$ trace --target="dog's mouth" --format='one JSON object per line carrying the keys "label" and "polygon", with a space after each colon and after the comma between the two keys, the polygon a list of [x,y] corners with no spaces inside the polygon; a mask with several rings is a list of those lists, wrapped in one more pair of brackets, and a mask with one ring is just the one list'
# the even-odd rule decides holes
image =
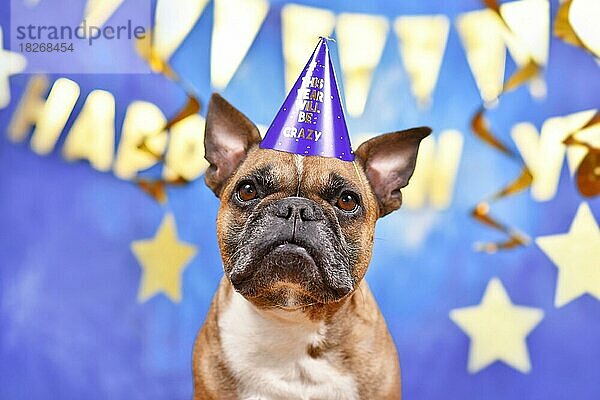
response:
{"label": "dog's mouth", "polygon": [[269,252],[268,251],[267,257],[280,255],[290,257],[290,265],[293,266],[298,264],[293,262],[293,258],[297,258],[312,266],[317,267],[316,263],[313,257],[307,248],[295,243],[288,242],[284,242],[277,245]]}
{"label": "dog's mouth", "polygon": [[307,272],[307,268],[313,272],[318,272],[319,269],[312,254],[313,250],[294,242],[286,241],[281,241],[269,245],[257,250],[254,259],[255,266],[247,266],[244,268],[234,269],[230,274],[230,280],[236,289],[241,288],[248,283],[265,268],[274,269],[273,273],[280,277]]}
{"label": "dog's mouth", "polygon": [[320,261],[323,257],[313,247],[290,241],[279,241],[253,251],[253,261],[242,268],[233,268],[229,275],[230,280],[236,290],[248,299],[265,307],[275,307],[287,310],[297,309],[316,304],[322,304],[339,299],[350,292],[351,288],[337,288],[328,283],[326,267]]}

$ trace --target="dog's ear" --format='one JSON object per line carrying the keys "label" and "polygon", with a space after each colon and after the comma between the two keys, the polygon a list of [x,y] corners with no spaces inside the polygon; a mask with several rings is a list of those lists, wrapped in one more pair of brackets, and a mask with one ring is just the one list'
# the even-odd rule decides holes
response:
{"label": "dog's ear", "polygon": [[253,146],[261,141],[261,136],[256,126],[244,115],[218,94],[214,93],[210,100],[207,115],[204,142],[206,159],[210,164],[205,174],[205,181],[208,187],[219,197],[223,185],[233,174],[246,157],[248,150]]}
{"label": "dog's ear", "polygon": [[362,164],[364,170],[374,193],[379,201],[380,218],[399,208],[402,202],[402,196],[400,189],[407,185],[415,167],[420,141],[431,133],[431,129],[427,127],[420,127],[402,131],[384,134],[371,139],[360,145],[355,154]]}

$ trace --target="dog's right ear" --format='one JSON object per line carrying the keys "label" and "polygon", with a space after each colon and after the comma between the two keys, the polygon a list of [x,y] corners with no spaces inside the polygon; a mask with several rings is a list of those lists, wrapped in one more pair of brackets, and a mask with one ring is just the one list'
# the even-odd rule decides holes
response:
{"label": "dog's right ear", "polygon": [[209,101],[206,123],[204,142],[206,159],[210,164],[205,174],[205,181],[208,187],[219,197],[223,185],[233,174],[246,157],[248,150],[262,140],[258,129],[249,119],[218,94],[214,93]]}
{"label": "dog's right ear", "polygon": [[380,218],[399,208],[402,203],[402,194],[400,189],[406,187],[414,171],[420,142],[431,133],[431,129],[427,127],[421,127],[385,134],[373,138],[360,145],[354,154],[361,163],[372,189],[379,202]]}

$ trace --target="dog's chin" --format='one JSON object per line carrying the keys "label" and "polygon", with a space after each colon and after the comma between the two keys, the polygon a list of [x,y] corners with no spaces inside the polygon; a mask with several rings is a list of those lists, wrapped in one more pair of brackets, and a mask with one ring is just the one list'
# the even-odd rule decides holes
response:
{"label": "dog's chin", "polygon": [[295,244],[285,243],[277,246],[271,250],[259,261],[254,265],[249,266],[243,280],[231,279],[234,288],[248,300],[259,307],[266,308],[277,308],[292,311],[319,304],[325,304],[340,299],[339,293],[328,287],[322,274],[323,270],[305,248]]}

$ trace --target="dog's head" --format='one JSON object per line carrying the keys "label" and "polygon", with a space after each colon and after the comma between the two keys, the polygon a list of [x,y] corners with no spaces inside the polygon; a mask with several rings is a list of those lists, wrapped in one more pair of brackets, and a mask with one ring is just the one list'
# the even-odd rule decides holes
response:
{"label": "dog's head", "polygon": [[225,272],[235,289],[255,305],[290,309],[336,302],[353,292],[365,274],[371,257],[376,220],[399,208],[402,201],[400,189],[406,186],[413,172],[420,141],[431,132],[425,127],[381,135],[362,144],[355,152],[356,162],[346,162],[334,158],[306,157],[284,152],[259,148],[261,137],[255,125],[216,93],[209,103],[205,135],[205,155],[210,164],[205,177],[206,183],[221,200],[217,223],[217,234]]}

